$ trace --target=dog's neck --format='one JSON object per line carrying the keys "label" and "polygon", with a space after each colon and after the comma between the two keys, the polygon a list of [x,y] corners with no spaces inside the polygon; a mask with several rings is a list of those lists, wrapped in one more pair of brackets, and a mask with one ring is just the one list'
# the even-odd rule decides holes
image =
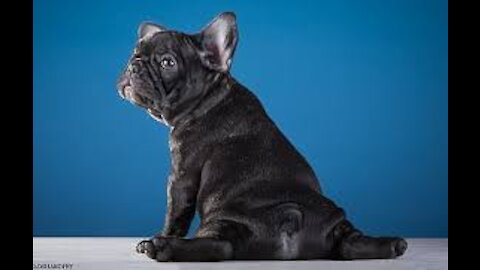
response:
{"label": "dog's neck", "polygon": [[237,82],[227,73],[218,73],[218,76],[213,84],[209,88],[205,93],[205,95],[198,99],[190,108],[183,111],[174,116],[169,119],[163,119],[163,122],[173,129],[178,129],[193,120],[201,117],[208,113],[212,109],[219,105],[228,95],[232,91],[233,85]]}

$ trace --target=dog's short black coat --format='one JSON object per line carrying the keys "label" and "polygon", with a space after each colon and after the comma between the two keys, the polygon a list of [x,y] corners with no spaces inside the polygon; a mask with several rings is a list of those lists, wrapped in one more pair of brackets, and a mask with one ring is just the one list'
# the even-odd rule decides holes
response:
{"label": "dog's short black coat", "polygon": [[[394,258],[403,254],[407,247],[405,240],[395,237],[372,237],[364,235],[347,221],[344,211],[323,195],[317,179],[311,167],[267,115],[258,99],[248,90],[231,77],[229,70],[238,39],[235,15],[229,11],[218,16],[199,33],[191,35],[169,30],[152,23],[143,23],[138,30],[139,39],[133,54],[118,83],[118,91],[122,97],[143,108],[155,119],[171,127],[170,144],[172,163],[168,186],[168,208],[164,229],[149,240],[142,241],[137,246],[137,251],[159,261],[207,261],[241,259],[349,259]],[[193,240],[185,238],[196,209],[201,217],[201,224]]]}

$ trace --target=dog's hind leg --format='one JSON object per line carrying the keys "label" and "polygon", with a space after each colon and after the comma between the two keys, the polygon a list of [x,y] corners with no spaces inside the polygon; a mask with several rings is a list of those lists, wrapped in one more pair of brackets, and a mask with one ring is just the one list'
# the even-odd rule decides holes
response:
{"label": "dog's hind leg", "polygon": [[369,259],[391,259],[403,255],[407,248],[407,243],[404,239],[397,237],[373,237],[364,235],[356,229],[353,226],[349,221],[344,220],[335,227],[333,233],[336,240],[336,247],[334,251],[334,258],[342,260]]}
{"label": "dog's hind leg", "polygon": [[233,249],[231,244],[229,241],[212,238],[199,238],[187,239],[172,237],[156,237],[152,239],[140,242],[137,246],[137,252],[146,254],[147,256],[160,262],[171,261],[181,262],[194,261],[218,261],[231,259],[233,255]]}

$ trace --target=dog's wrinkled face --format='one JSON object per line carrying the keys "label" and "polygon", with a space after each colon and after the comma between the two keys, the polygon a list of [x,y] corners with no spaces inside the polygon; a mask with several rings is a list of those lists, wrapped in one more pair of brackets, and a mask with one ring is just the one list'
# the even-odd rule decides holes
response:
{"label": "dog's wrinkled face", "polygon": [[143,23],[138,30],[138,39],[134,52],[118,82],[117,88],[121,97],[147,110],[150,115],[159,121],[171,125],[184,113],[195,106],[209,90],[221,73],[228,73],[238,38],[234,13],[222,13],[209,24],[198,34],[190,35],[174,31],[168,31],[163,27],[150,23]]}

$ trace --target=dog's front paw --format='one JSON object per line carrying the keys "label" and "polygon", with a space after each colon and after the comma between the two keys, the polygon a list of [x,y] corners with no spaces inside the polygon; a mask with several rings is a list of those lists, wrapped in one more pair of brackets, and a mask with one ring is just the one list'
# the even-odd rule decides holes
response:
{"label": "dog's front paw", "polygon": [[155,259],[160,262],[170,261],[172,258],[172,250],[171,246],[169,242],[172,239],[161,237],[157,237],[152,240],[152,241],[156,250]]}
{"label": "dog's front paw", "polygon": [[154,259],[156,255],[155,250],[155,248],[153,242],[150,240],[144,240],[140,242],[139,242],[136,247],[136,251],[139,253],[141,253],[145,254],[150,258]]}
{"label": "dog's front paw", "polygon": [[150,240],[145,240],[138,243],[136,248],[136,252],[146,254],[149,258],[154,259],[160,262],[164,262],[172,260],[172,251],[171,247],[169,243],[169,239],[164,237],[155,237]]}

